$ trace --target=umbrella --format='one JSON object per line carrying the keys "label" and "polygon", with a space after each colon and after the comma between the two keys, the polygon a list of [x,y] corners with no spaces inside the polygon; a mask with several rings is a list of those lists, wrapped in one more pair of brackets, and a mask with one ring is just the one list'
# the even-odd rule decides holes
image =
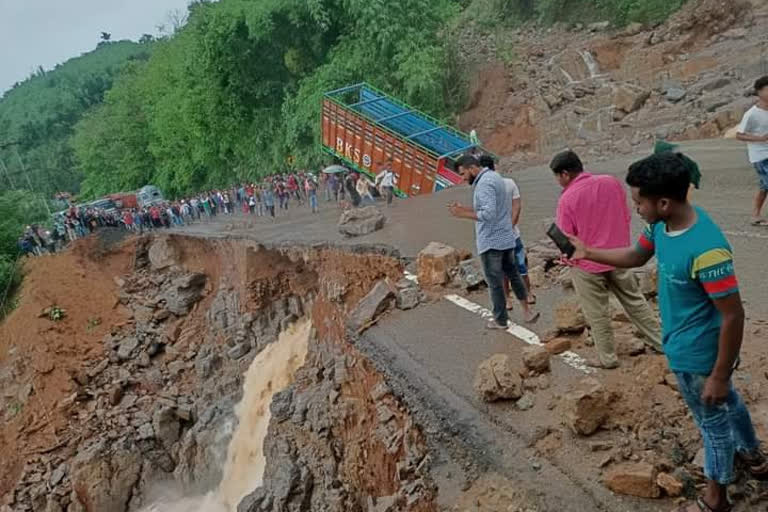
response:
{"label": "umbrella", "polygon": [[348,169],[340,165],[333,165],[326,167],[322,172],[326,174],[331,174],[344,173],[349,171]]}

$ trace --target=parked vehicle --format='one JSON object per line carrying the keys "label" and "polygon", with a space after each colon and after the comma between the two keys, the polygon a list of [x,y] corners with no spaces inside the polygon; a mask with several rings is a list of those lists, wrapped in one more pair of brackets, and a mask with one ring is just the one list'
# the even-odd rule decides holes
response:
{"label": "parked vehicle", "polygon": [[456,172],[455,160],[467,151],[480,150],[479,143],[471,141],[470,136],[450,127],[365,83],[361,83],[324,93],[322,109],[322,147],[324,151],[343,161],[346,165],[371,176],[378,174],[388,159],[392,157],[392,169],[395,173],[398,196],[412,196],[431,193],[461,183],[462,177]]}
{"label": "parked vehicle", "polygon": [[146,185],[139,190],[136,194],[138,205],[140,207],[151,206],[157,204],[163,203],[165,200],[159,188],[153,185]]}

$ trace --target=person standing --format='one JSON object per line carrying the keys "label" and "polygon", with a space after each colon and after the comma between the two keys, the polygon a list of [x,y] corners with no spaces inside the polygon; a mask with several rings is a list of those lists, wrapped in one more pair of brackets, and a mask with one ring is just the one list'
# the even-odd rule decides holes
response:
{"label": "person standing", "polygon": [[361,204],[368,202],[370,204],[374,204],[375,201],[369,190],[369,183],[367,179],[360,174],[357,174],[356,190],[359,195],[361,199]]}
{"label": "person standing", "polygon": [[384,169],[376,176],[376,184],[381,187],[386,197],[387,207],[391,206],[394,194],[395,175],[391,167],[392,165],[392,160],[390,159],[385,162]]}
{"label": "person standing", "polygon": [[[510,178],[503,178],[513,224],[517,240],[514,250],[515,261],[519,272],[526,286],[528,294],[528,303],[532,305],[536,304],[536,297],[533,292],[528,273],[527,257],[525,248],[518,225],[522,209],[522,201],[519,189],[515,181]],[[495,163],[493,157],[487,155],[481,155],[478,160],[481,166],[495,171]],[[508,298],[510,292],[509,285],[509,281],[505,278],[504,284],[505,292]]]}
{"label": "person standing", "polygon": [[477,158],[470,154],[460,157],[456,164],[463,177],[473,188],[473,207],[454,202],[449,205],[449,211],[455,217],[475,221],[477,251],[482,263],[492,302],[494,319],[485,326],[490,329],[507,329],[509,320],[503,282],[505,276],[509,279],[511,287],[522,306],[525,321],[529,323],[535,322],[539,315],[532,310],[527,300],[527,290],[519,274],[514,259],[514,248],[517,242],[503,179],[494,171],[485,166],[481,168]]}
{"label": "person standing", "polygon": [[318,213],[318,206],[317,189],[318,185],[310,175],[306,179],[305,185],[307,192],[308,197],[308,201],[310,205],[312,213]]}
{"label": "person standing", "polygon": [[626,179],[639,215],[649,223],[634,247],[607,249],[591,247],[576,237],[570,238],[575,248],[573,259],[597,262],[615,267],[628,268],[644,266],[655,254],[659,271],[657,285],[663,329],[664,350],[670,369],[675,373],[680,391],[701,433],[705,451],[704,471],[707,481],[705,492],[692,503],[681,506],[677,512],[726,512],[732,510],[727,494],[727,487],[734,479],[734,458],[738,458],[755,479],[768,478],[768,461],[760,448],[749,412],[732,383],[732,374],[738,365],[743,336],[745,317],[730,244],[719,227],[704,210],[687,201],[691,176],[682,155],[668,152],[648,157],[631,165]]}
{"label": "person standing", "polygon": [[355,174],[350,172],[347,175],[344,180],[344,188],[346,188],[353,206],[356,207],[360,206],[361,198],[359,194],[356,189]]}
{"label": "person standing", "polygon": [[273,219],[275,218],[275,196],[272,185],[268,183],[262,188],[263,202],[266,210]]}
{"label": "person standing", "polygon": [[[553,158],[550,167],[559,185],[564,189],[557,205],[556,223],[565,234],[579,237],[592,247],[607,249],[626,247],[629,243],[631,231],[630,222],[631,218],[624,187],[615,177],[607,175],[595,175],[585,172],[581,161],[574,151],[564,151]],[[591,330],[598,359],[587,361],[591,366],[609,369],[617,368],[619,364],[615,349],[609,302],[609,291],[617,298],[633,323],[644,336],[645,342],[657,351],[661,351],[660,327],[657,319],[640,291],[636,276],[628,270],[586,260],[576,261],[571,270],[571,277],[583,311]]]}
{"label": "person standing", "polygon": [[756,171],[758,177],[759,189],[754,200],[752,214],[752,226],[768,226],[768,220],[762,218],[761,213],[768,194],[768,75],[757,80],[754,85],[755,91],[759,99],[757,103],[745,113],[741,122],[737,129],[737,139],[747,142],[749,159]]}

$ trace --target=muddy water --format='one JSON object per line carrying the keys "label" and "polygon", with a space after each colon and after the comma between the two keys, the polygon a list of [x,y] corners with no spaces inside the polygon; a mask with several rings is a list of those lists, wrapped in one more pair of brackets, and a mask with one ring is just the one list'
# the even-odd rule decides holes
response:
{"label": "muddy water", "polygon": [[256,356],[246,373],[242,400],[235,410],[239,422],[229,446],[227,460],[223,472],[223,478],[219,488],[205,496],[188,498],[165,497],[146,508],[143,512],[235,512],[241,499],[261,485],[265,464],[265,457],[262,449],[270,418],[269,407],[274,394],[291,384],[295,371],[303,365],[307,353],[311,324],[307,319],[294,325],[280,335],[278,341],[269,345]]}

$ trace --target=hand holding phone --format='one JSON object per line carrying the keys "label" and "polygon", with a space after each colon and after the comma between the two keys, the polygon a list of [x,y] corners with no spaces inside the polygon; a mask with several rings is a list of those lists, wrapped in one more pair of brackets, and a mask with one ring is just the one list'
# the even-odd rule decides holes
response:
{"label": "hand holding phone", "polygon": [[572,258],[576,250],[575,246],[570,241],[567,235],[566,236],[554,222],[547,231],[548,236],[556,245],[561,252],[569,258]]}

